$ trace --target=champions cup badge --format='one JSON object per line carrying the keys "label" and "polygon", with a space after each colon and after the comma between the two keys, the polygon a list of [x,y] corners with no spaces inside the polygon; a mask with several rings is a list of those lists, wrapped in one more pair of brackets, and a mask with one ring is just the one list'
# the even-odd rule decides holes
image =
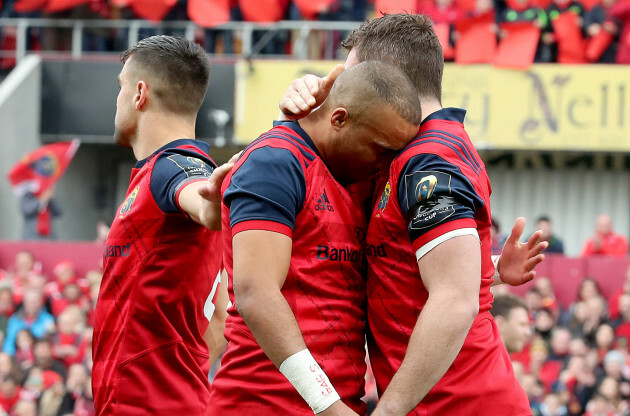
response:
{"label": "champions cup badge", "polygon": [[119,218],[123,218],[126,213],[130,210],[139,192],[139,186],[137,186],[126,199],[123,204],[120,210],[119,214]]}
{"label": "champions cup badge", "polygon": [[425,200],[430,199],[434,191],[437,184],[437,177],[433,175],[429,175],[422,178],[419,182],[416,187],[416,197],[419,202]]}
{"label": "champions cup badge", "polygon": [[202,168],[205,167],[205,163],[201,160],[197,158],[191,157],[187,157],[187,161]]}
{"label": "champions cup badge", "polygon": [[390,195],[391,191],[391,186],[389,182],[389,180],[386,184],[385,188],[379,200],[377,207],[378,210],[382,210],[386,207],[389,200]]}
{"label": "champions cup badge", "polygon": [[46,177],[51,177],[58,173],[59,169],[59,162],[56,156],[52,153],[48,153],[35,160],[30,163],[31,168],[40,175]]}

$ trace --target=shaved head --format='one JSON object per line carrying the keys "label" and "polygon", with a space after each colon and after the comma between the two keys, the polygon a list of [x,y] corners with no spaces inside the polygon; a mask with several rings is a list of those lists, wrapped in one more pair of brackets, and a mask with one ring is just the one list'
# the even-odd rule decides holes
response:
{"label": "shaved head", "polygon": [[373,121],[375,114],[384,104],[388,105],[402,118],[412,124],[419,125],[421,121],[421,111],[419,99],[409,78],[395,65],[382,61],[365,61],[342,72],[334,83],[328,98],[323,105],[328,109],[339,107],[346,108],[351,118],[360,123],[369,123]]}

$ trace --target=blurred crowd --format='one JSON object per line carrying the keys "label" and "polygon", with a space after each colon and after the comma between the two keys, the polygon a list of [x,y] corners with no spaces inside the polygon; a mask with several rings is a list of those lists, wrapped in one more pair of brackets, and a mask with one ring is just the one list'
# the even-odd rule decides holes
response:
{"label": "blurred crowd", "polygon": [[[436,31],[442,40],[447,60],[455,59],[454,51],[462,34],[481,21],[492,21],[491,29],[494,33],[493,43],[507,37],[506,24],[530,24],[539,29],[535,58],[535,62],[576,62],[575,57],[565,57],[563,44],[579,44],[585,52],[577,62],[630,63],[630,0],[417,0],[416,10],[430,15],[436,24]],[[124,2],[92,0],[71,9],[53,13],[46,13],[42,11],[18,12],[14,7],[19,0],[5,0],[0,11],[0,17],[31,17],[85,19],[138,19],[132,8],[118,6]],[[332,0],[329,7],[313,17],[325,21],[362,21],[372,16],[388,3],[377,0]],[[118,52],[127,48],[127,30],[86,28],[84,32],[83,51]],[[227,54],[240,53],[241,39],[238,32],[214,29],[198,29],[195,39],[211,53]],[[71,29],[49,29],[30,29],[28,44],[30,50],[69,50],[72,42]],[[332,32],[312,32],[308,42],[308,57],[313,59],[342,57],[343,51],[330,45],[337,45],[346,33]],[[289,31],[254,31],[254,43],[265,37],[259,53],[279,55],[291,53],[293,42],[300,34]],[[292,0],[278,0],[282,7],[279,20],[303,20],[305,16]],[[231,0],[230,16],[233,21],[256,20],[256,11],[242,9],[243,2]],[[166,21],[185,21],[189,19],[186,0],[179,0],[163,19]],[[4,30],[0,48],[9,51],[15,47],[14,31]],[[140,32],[141,37],[157,34],[156,29],[145,29]],[[184,34],[182,30],[164,30],[166,34]],[[11,61],[0,64],[6,67]]]}
{"label": "blurred crowd", "polygon": [[[584,242],[581,252],[581,257],[586,257],[596,255],[608,256],[618,258],[624,258],[628,256],[628,240],[625,236],[614,231],[612,219],[610,215],[606,214],[600,214],[595,220],[595,230],[593,235]],[[563,240],[553,232],[552,220],[547,215],[542,215],[536,220],[535,230],[542,231],[541,241],[548,241],[548,247],[545,252],[548,254],[565,254]],[[492,254],[499,255],[507,237],[502,233],[500,224],[497,219],[493,218],[491,227],[492,245]]]}
{"label": "blurred crowd", "polygon": [[85,276],[77,276],[71,261],[61,261],[54,267],[52,276],[42,276],[41,265],[29,251],[22,251],[17,254],[13,264],[0,272],[0,339],[2,347],[0,354],[0,415],[21,416],[61,416],[66,415],[85,416],[94,415],[90,376],[92,367],[91,352],[93,313],[102,275],[100,270],[89,271]]}
{"label": "blurred crowd", "polygon": [[[622,283],[614,293],[604,294],[596,280],[588,277],[581,282],[572,302],[560,303],[555,292],[559,286],[543,275],[538,277],[532,286],[519,297],[510,293],[513,289],[504,285],[496,287],[493,311],[503,340],[511,356],[517,377],[528,395],[534,415],[546,416],[577,415],[600,416],[630,416],[630,267],[624,276],[615,277]],[[13,263],[0,270],[0,415],[33,416],[94,415],[90,384],[93,313],[102,276],[99,266],[82,276],[76,274],[74,265],[69,260],[59,260],[48,277],[42,273],[42,266],[29,251],[16,253]],[[584,245],[583,256],[601,254],[617,257],[627,257],[627,242],[624,237],[613,232],[609,215],[601,215],[595,221],[596,232]],[[550,218],[542,216],[535,227],[543,230],[543,238],[551,243],[547,254],[562,252],[562,240],[553,234]],[[366,401],[372,409],[376,403],[376,388],[372,376],[368,372]]]}
{"label": "blurred crowd", "polygon": [[[573,302],[563,307],[557,300],[550,280],[544,276],[536,279],[535,286],[529,289],[521,301],[527,311],[524,331],[519,331],[515,316],[512,325],[503,325],[497,320],[504,341],[511,354],[516,375],[528,395],[534,415],[551,416],[571,415],[610,416],[630,415],[630,356],[628,348],[630,333],[630,272],[629,268],[623,287],[607,299],[594,279],[584,278]],[[495,291],[495,307],[509,290],[505,287],[498,287]]]}

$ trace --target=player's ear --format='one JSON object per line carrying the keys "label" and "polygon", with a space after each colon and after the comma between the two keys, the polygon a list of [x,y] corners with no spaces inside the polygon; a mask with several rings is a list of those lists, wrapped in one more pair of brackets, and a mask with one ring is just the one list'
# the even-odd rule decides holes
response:
{"label": "player's ear", "polygon": [[506,322],[506,320],[503,316],[499,315],[496,315],[494,318],[495,321],[500,331],[501,331],[504,326]]}
{"label": "player's ear", "polygon": [[134,96],[134,106],[136,110],[142,110],[146,104],[147,97],[148,93],[148,85],[144,80],[139,80],[136,85],[136,93]]}
{"label": "player's ear", "polygon": [[331,126],[335,129],[339,129],[345,126],[347,123],[349,115],[348,110],[342,107],[337,107],[339,108],[334,109],[332,113],[330,118]]}

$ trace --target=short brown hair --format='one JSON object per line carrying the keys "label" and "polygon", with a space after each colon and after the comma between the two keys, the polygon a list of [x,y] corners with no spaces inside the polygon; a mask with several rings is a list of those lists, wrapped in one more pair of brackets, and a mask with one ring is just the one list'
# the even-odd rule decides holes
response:
{"label": "short brown hair", "polygon": [[342,42],[342,46],[348,50],[355,48],[359,60],[386,60],[400,67],[414,84],[419,95],[424,98],[433,98],[441,101],[441,87],[444,64],[443,53],[438,39],[433,29],[433,24],[428,16],[416,14],[389,14],[365,23],[356,29]]}
{"label": "short brown hair", "polygon": [[197,113],[203,101],[208,86],[211,69],[207,54],[199,45],[181,37],[159,35],[143,39],[123,53],[121,59],[124,64],[133,55],[133,63],[142,71],[146,71],[155,77],[154,91],[162,107],[168,111],[175,113],[188,115]]}
{"label": "short brown hair", "polygon": [[523,299],[519,297],[512,294],[503,294],[499,295],[495,295],[491,310],[490,311],[494,317],[499,316],[509,319],[510,314],[512,310],[518,308],[522,308],[528,311],[527,305]]}

